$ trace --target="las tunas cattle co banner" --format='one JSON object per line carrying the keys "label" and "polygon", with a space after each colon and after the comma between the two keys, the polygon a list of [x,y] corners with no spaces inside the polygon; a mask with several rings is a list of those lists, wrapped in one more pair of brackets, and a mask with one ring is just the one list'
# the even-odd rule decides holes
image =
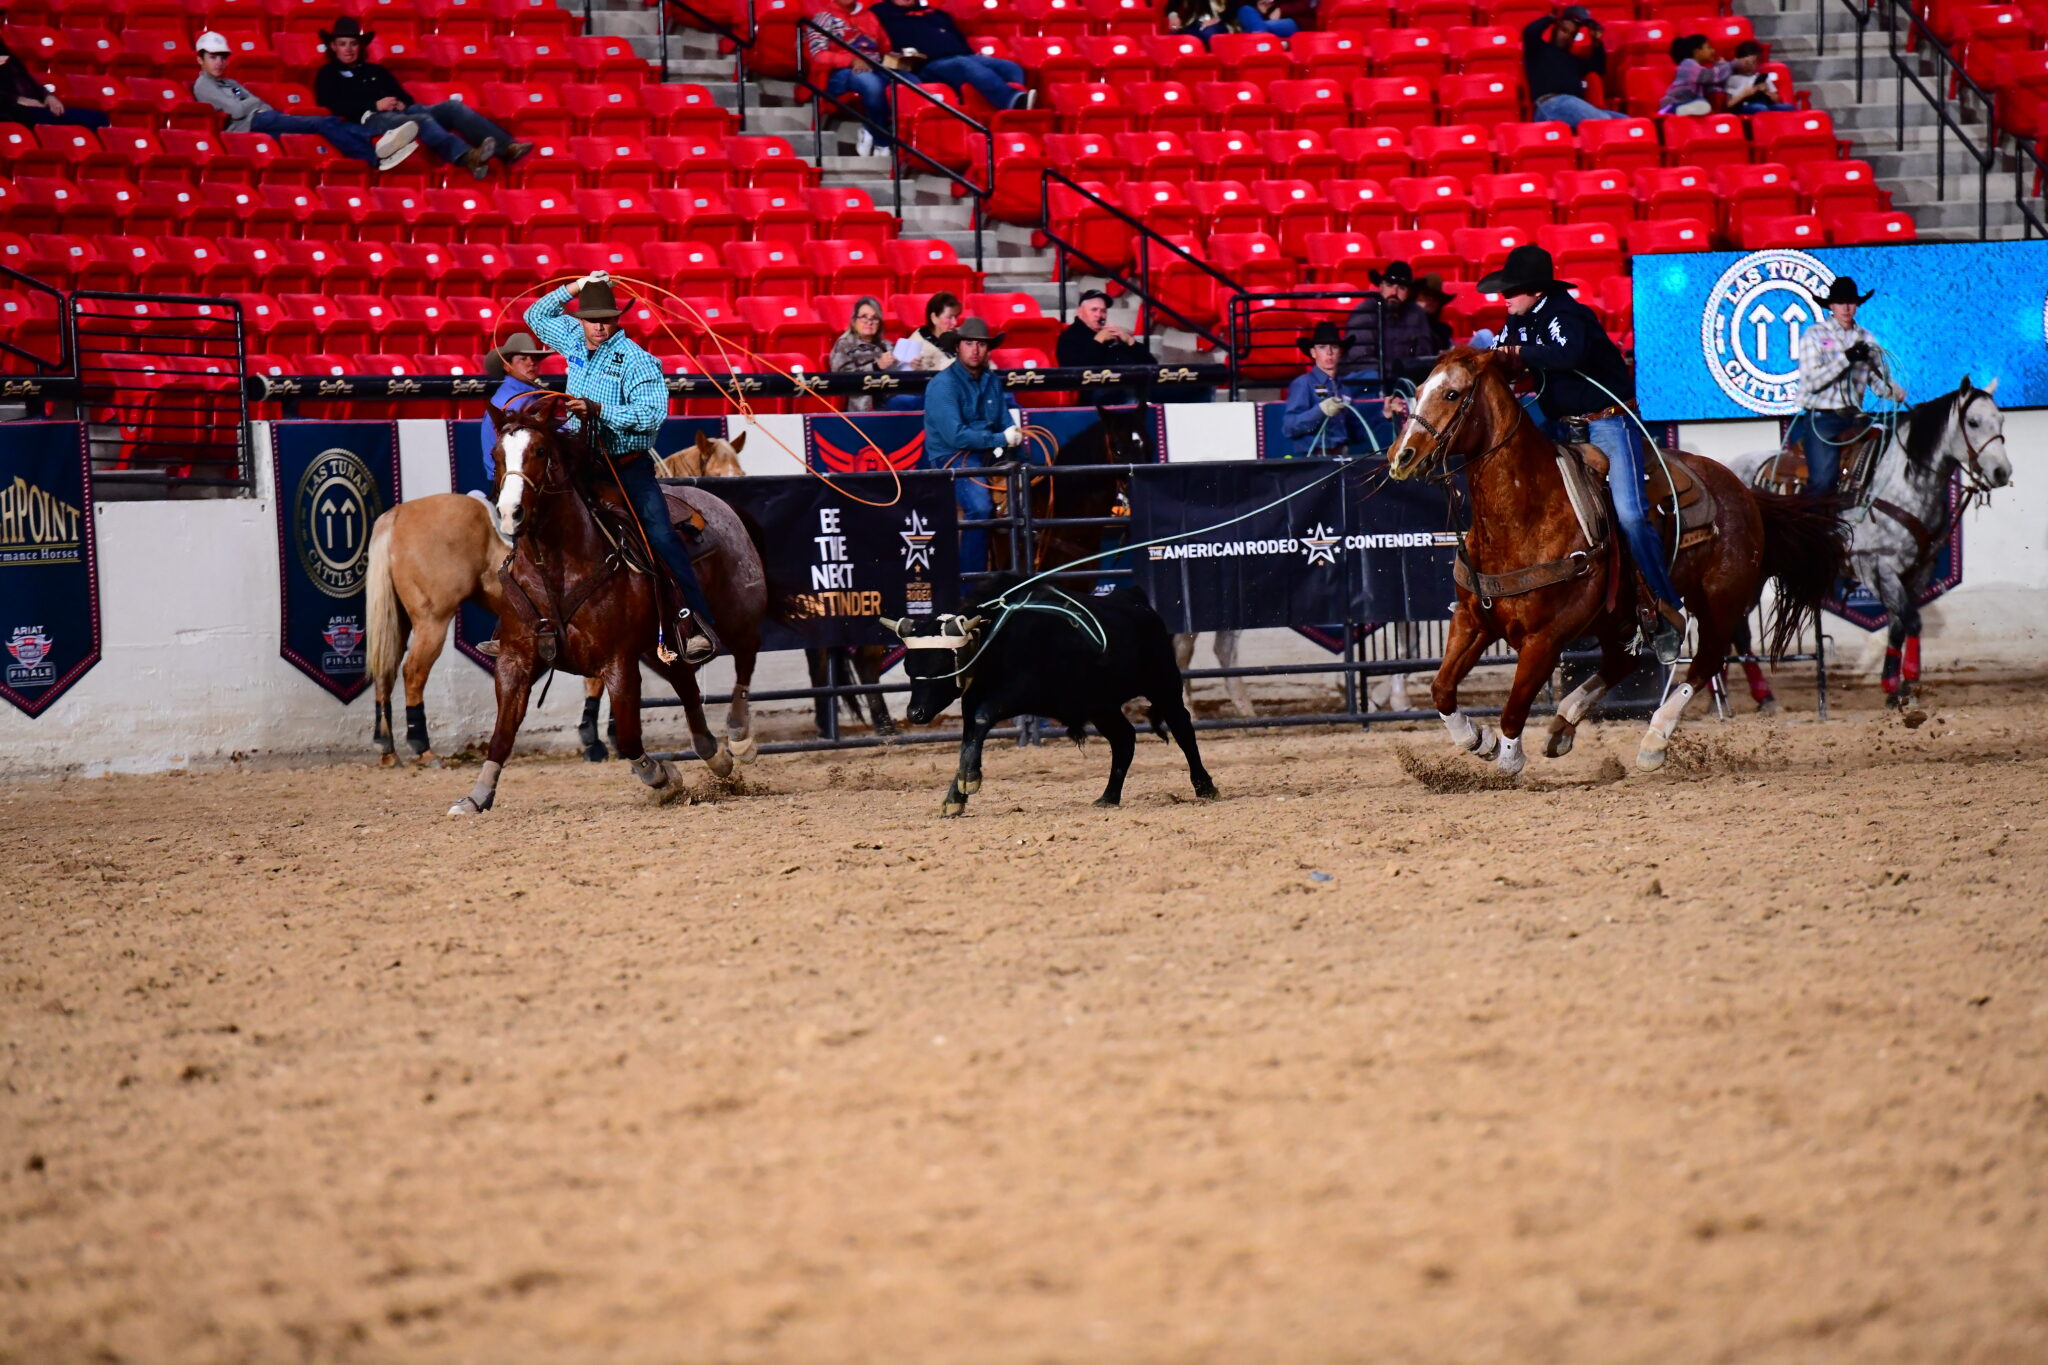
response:
{"label": "las tunas cattle co banner", "polygon": [[282,587],[281,654],[345,704],[365,689],[365,594],[370,526],[399,496],[397,423],[281,421],[272,426]]}
{"label": "las tunas cattle co banner", "polygon": [[1136,578],[1175,632],[1310,625],[1340,621],[1440,619],[1453,598],[1449,559],[1456,539],[1446,532],[1443,496],[1433,487],[1385,484],[1378,462],[1273,461],[1254,463],[1168,465],[1134,472],[1131,489],[1133,541],[1172,540],[1137,551]]}
{"label": "las tunas cattle co banner", "polygon": [[1680,421],[1788,415],[1796,410],[1799,338],[1827,311],[1812,295],[1825,293],[1838,275],[1852,276],[1860,293],[1876,292],[1857,317],[1890,353],[1896,377],[1917,398],[1955,390],[1965,373],[1980,385],[1998,378],[2001,407],[2048,406],[2048,241],[1961,243],[1636,256],[1633,263],[1637,392],[1646,418]]}
{"label": "las tunas cattle co banner", "polygon": [[69,422],[19,422],[0,425],[0,652],[0,695],[32,718],[39,715],[100,660],[100,644],[91,477],[83,425]]}
{"label": "las tunas cattle co banner", "polygon": [[956,609],[958,557],[956,506],[950,479],[942,473],[909,472],[707,480],[701,485],[752,518],[763,531],[771,587],[794,607],[799,617],[793,629],[772,625],[763,634],[766,649],[886,643],[891,639],[876,623],[880,616],[921,618]]}

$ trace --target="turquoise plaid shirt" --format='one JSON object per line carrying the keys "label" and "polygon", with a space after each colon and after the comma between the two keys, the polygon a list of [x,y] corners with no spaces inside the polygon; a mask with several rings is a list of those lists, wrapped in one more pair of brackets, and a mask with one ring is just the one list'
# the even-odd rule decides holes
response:
{"label": "turquoise plaid shirt", "polygon": [[525,314],[526,325],[537,339],[564,356],[568,364],[566,392],[600,404],[599,425],[606,431],[611,452],[618,456],[652,449],[670,407],[669,392],[659,364],[655,358],[620,330],[594,352],[588,350],[581,324],[565,310],[571,294],[561,286],[534,303]]}

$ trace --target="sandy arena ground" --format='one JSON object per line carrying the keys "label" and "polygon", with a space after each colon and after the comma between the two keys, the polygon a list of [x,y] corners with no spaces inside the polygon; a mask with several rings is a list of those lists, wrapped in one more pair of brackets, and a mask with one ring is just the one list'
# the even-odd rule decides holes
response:
{"label": "sandy arena ground", "polygon": [[2048,1358],[2048,724],[2039,689],[1945,686],[1916,729],[1852,694],[1831,722],[1691,719],[1670,773],[1619,778],[1639,727],[1589,728],[1568,761],[1534,760],[1523,790],[1433,790],[1399,756],[1447,757],[1441,734],[1333,731],[1206,738],[1224,801],[1194,803],[1174,750],[1145,742],[1122,811],[1093,810],[1107,749],[997,749],[966,820],[936,821],[950,749],[763,758],[742,796],[652,809],[621,765],[517,761],[493,815],[464,824],[440,815],[474,774],[343,767],[0,786],[0,841],[11,883],[0,925],[0,1362],[1559,1362],[2038,1362]]}

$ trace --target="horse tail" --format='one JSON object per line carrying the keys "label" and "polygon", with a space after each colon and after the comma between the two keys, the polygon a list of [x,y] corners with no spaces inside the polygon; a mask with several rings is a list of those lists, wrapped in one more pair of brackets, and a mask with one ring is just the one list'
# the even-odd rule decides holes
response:
{"label": "horse tail", "polygon": [[366,590],[366,668],[379,689],[387,695],[397,672],[404,647],[406,629],[403,610],[393,583],[391,563],[396,507],[379,516],[371,532]]}
{"label": "horse tail", "polygon": [[1842,516],[1849,503],[1842,497],[1791,496],[1752,489],[1763,524],[1763,571],[1777,586],[1776,602],[1768,633],[1767,654],[1774,660],[1785,655],[1809,615],[1817,618],[1821,602],[1848,570],[1848,539]]}
{"label": "horse tail", "polygon": [[769,560],[765,531],[749,511],[729,502],[729,506],[744,528],[761,562],[766,595],[766,618],[782,625],[792,625],[804,619],[806,613],[794,594],[776,583],[768,571]]}

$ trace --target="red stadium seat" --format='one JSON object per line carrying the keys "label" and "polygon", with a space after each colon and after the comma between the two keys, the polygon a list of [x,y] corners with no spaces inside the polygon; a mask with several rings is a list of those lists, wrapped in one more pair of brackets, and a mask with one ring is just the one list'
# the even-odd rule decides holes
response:
{"label": "red stadium seat", "polygon": [[1431,82],[1417,78],[1395,76],[1391,77],[1369,77],[1354,81],[1351,88],[1351,103],[1361,124],[1409,130],[1436,122],[1436,97]]}
{"label": "red stadium seat", "polygon": [[1832,218],[1829,233],[1830,240],[1836,245],[1871,244],[1914,241],[1917,236],[1917,226],[1911,214],[1900,211],[1852,211],[1838,213]]}
{"label": "red stadium seat", "polygon": [[1265,214],[1268,231],[1288,257],[1300,257],[1307,234],[1330,232],[1337,224],[1338,213],[1309,181],[1296,179],[1259,180],[1254,186],[1254,196]]}
{"label": "red stadium seat", "polygon": [[1475,122],[1416,128],[1411,135],[1411,149],[1416,163],[1425,175],[1450,175],[1467,178],[1490,173],[1494,167],[1494,156],[1486,129]]}
{"label": "red stadium seat", "polygon": [[1123,87],[1133,82],[1146,82],[1155,79],[1156,65],[1138,37],[1120,34],[1086,36],[1079,40],[1081,50],[1094,74],[1093,78]]}
{"label": "red stadium seat", "polygon": [[1754,220],[1798,215],[1802,209],[1802,199],[1789,167],[1775,162],[1759,165],[1726,165],[1715,168],[1713,175],[1714,188],[1722,208],[1722,222],[1729,235],[1738,239],[1749,235],[1747,225]]}
{"label": "red stadium seat", "polygon": [[1483,276],[1502,265],[1510,251],[1535,240],[1533,232],[1527,228],[1512,226],[1490,226],[1481,228],[1460,229],[1452,234],[1454,249],[1465,259],[1473,264]]}
{"label": "red stadium seat", "polygon": [[797,156],[793,147],[784,138],[763,136],[734,136],[726,139],[724,145],[739,182],[757,188],[779,185],[799,191],[815,183],[818,171]]}
{"label": "red stadium seat", "polygon": [[1058,337],[1066,325],[1061,318],[1045,316],[1036,300],[1030,293],[971,294],[964,301],[967,315],[982,317],[998,330],[1006,332],[1010,345],[1052,353],[1056,350]]}
{"label": "red stadium seat", "polygon": [[1362,234],[1376,234],[1402,227],[1407,217],[1399,203],[1380,181],[1370,179],[1346,179],[1326,182],[1325,196],[1350,231]]}
{"label": "red stadium seat", "polygon": [[1155,232],[1171,236],[1193,235],[1200,231],[1201,215],[1187,200],[1179,184],[1163,181],[1135,181],[1122,186],[1117,196],[1120,207]]}
{"label": "red stadium seat", "polygon": [[893,290],[896,273],[883,261],[881,244],[859,239],[823,239],[812,244],[809,250],[815,270],[830,292],[884,296]]}
{"label": "red stadium seat", "polygon": [[625,82],[634,86],[653,80],[655,76],[653,65],[634,50],[629,39],[623,36],[589,35],[567,39],[567,45],[583,80],[594,74],[600,80]]}
{"label": "red stadium seat", "polygon": [[735,273],[723,264],[719,249],[697,242],[664,242],[649,244],[642,252],[647,268],[673,292],[686,297],[716,297],[729,303],[736,295],[737,283]]}
{"label": "red stadium seat", "polygon": [[1210,48],[1222,62],[1226,80],[1271,84],[1292,77],[1293,60],[1283,40],[1264,33],[1220,32],[1210,38]]}
{"label": "red stadium seat", "polygon": [[1234,81],[1196,83],[1195,94],[1205,113],[1210,129],[1249,133],[1278,126],[1279,113],[1262,88],[1252,82]]}
{"label": "red stadium seat", "polygon": [[987,213],[999,221],[1030,224],[1041,222],[1042,174],[1051,164],[1037,138],[1027,133],[995,133],[996,164],[993,179],[993,190],[986,203]]}
{"label": "red stadium seat", "polygon": [[1061,133],[1049,135],[1045,140],[1047,153],[1053,166],[1072,179],[1124,179],[1131,173],[1131,164],[1117,149],[1113,138],[1107,134],[1095,133],[1083,134]]}
{"label": "red stadium seat", "polygon": [[1696,252],[1710,250],[1713,245],[1713,230],[1708,220],[1696,218],[1649,219],[1627,225],[1626,235],[1631,253]]}
{"label": "red stadium seat", "polygon": [[656,134],[720,140],[736,132],[736,115],[718,105],[711,89],[699,84],[654,81],[636,88]]}
{"label": "red stadium seat", "polygon": [[1251,180],[1265,174],[1272,163],[1258,141],[1263,133],[1240,131],[1204,131],[1189,137],[1193,153],[1200,163],[1201,178]]}
{"label": "red stadium seat", "polygon": [[1814,215],[1760,216],[1751,215],[1741,218],[1739,231],[1735,234],[1738,245],[1747,251],[1767,247],[1790,247],[1808,248],[1826,245],[1827,229],[1823,221]]}
{"label": "red stadium seat", "polygon": [[1881,212],[1889,210],[1889,195],[1880,189],[1873,169],[1866,161],[1829,161],[1803,162],[1793,166],[1794,178],[1811,212],[1828,219],[1844,213]]}
{"label": "red stadium seat", "polygon": [[807,251],[790,243],[771,241],[741,241],[728,244],[723,251],[725,261],[741,284],[743,294],[793,296],[807,299],[816,289],[816,274]]}
{"label": "red stadium seat", "polygon": [[1186,188],[1187,201],[1202,215],[1203,235],[1256,233],[1264,230],[1266,214],[1246,183],[1233,180],[1190,181]]}
{"label": "red stadium seat", "polygon": [[800,353],[816,365],[829,352],[844,323],[822,321],[806,299],[793,297],[742,297],[737,304],[737,312],[758,339],[755,348],[763,351]]}
{"label": "red stadium seat", "polygon": [[567,84],[560,91],[563,106],[575,118],[578,132],[591,137],[608,138],[616,136],[643,137],[653,131],[652,120],[636,88],[612,82]]}
{"label": "red stadium seat", "polygon": [[1388,126],[1373,126],[1334,130],[1327,137],[1331,149],[1342,158],[1351,176],[1388,181],[1413,173],[1413,162],[1409,150],[1409,134],[1407,130]]}
{"label": "red stadium seat", "polygon": [[884,258],[908,292],[932,293],[944,290],[962,296],[980,290],[981,280],[978,273],[960,263],[951,245],[942,239],[899,239],[883,244]]}
{"label": "red stadium seat", "polygon": [[1328,31],[1306,30],[1297,33],[1289,41],[1297,75],[1304,77],[1330,77],[1348,80],[1358,75],[1369,51],[1367,36],[1354,31]]}
{"label": "red stadium seat", "polygon": [[682,188],[722,193],[736,183],[747,183],[743,180],[736,181],[735,168],[725,151],[736,139],[729,138],[721,141],[691,137],[651,137],[645,143],[646,149],[670,184]]}
{"label": "red stadium seat", "polygon": [[1332,129],[1349,126],[1351,113],[1341,82],[1333,78],[1313,78],[1304,80],[1275,80],[1267,87],[1271,101],[1280,112],[1286,128],[1327,132]]}
{"label": "red stadium seat", "polygon": [[1630,119],[1589,121],[1580,125],[1577,136],[1582,155],[1587,167],[1630,170],[1663,165],[1663,154],[1655,121],[1647,118]]}
{"label": "red stadium seat", "polygon": [[1469,225],[1472,215],[1472,203],[1464,182],[1452,176],[1399,177],[1388,184],[1388,188],[1410,217],[1416,228],[1446,231]]}
{"label": "red stadium seat", "polygon": [[1750,161],[1750,144],[1740,116],[1729,114],[1710,114],[1694,117],[1674,117],[1666,121],[1665,129],[1667,165],[1685,164],[1709,167],[1741,165]]}
{"label": "red stadium seat", "polygon": [[1444,30],[1444,41],[1451,61],[1457,70],[1469,74],[1492,72],[1513,76],[1521,74],[1523,67],[1519,34],[1514,28],[1503,26],[1457,26]]}
{"label": "red stadium seat", "polygon": [[1465,259],[1456,251],[1448,232],[1431,230],[1403,230],[1381,233],[1377,239],[1378,249],[1383,260],[1406,259],[1418,274],[1434,271],[1448,278],[1462,273],[1466,267]]}
{"label": "red stadium seat", "polygon": [[1615,224],[1601,222],[1576,222],[1548,225],[1537,229],[1536,236],[1539,243],[1552,254],[1559,277],[1585,282],[1623,273],[1625,260],[1622,233]]}
{"label": "red stadium seat", "polygon": [[1759,159],[1788,164],[1832,160],[1848,154],[1848,146],[1837,139],[1831,117],[1821,110],[1785,113],[1760,113],[1749,119]]}
{"label": "red stadium seat", "polygon": [[1135,117],[1153,132],[1169,132],[1187,135],[1205,128],[1207,115],[1188,86],[1180,81],[1132,82],[1126,89],[1126,95]]}
{"label": "red stadium seat", "polygon": [[819,235],[817,216],[803,196],[778,189],[739,189],[732,192],[730,199],[733,210],[752,226],[754,239],[803,245]]}
{"label": "red stadium seat", "polygon": [[1132,130],[1135,122],[1134,110],[1125,103],[1118,87],[1101,83],[1071,82],[1050,87],[1049,100],[1061,132],[1111,135]]}
{"label": "red stadium seat", "polygon": [[1554,175],[1578,166],[1578,146],[1568,125],[1553,121],[1538,122],[1509,122],[1498,125],[1495,130],[1495,148],[1501,169]]}
{"label": "red stadium seat", "polygon": [[1180,186],[1202,173],[1203,166],[1179,135],[1169,132],[1120,134],[1116,140],[1116,151],[1132,166],[1132,174],[1141,180],[1170,182]]}
{"label": "red stadium seat", "polygon": [[1448,44],[1444,34],[1432,29],[1393,28],[1371,33],[1367,38],[1374,75],[1410,77],[1432,80],[1444,74],[1447,60]]}
{"label": "red stadium seat", "polygon": [[560,245],[584,239],[590,226],[587,217],[572,194],[556,190],[502,190],[498,197],[505,211],[512,221],[516,236],[523,241],[546,245]]}
{"label": "red stadium seat", "polygon": [[1614,170],[1566,170],[1553,176],[1553,186],[1559,207],[1567,221],[1598,220],[1626,223],[1637,216],[1637,197],[1634,184],[1626,172]]}
{"label": "red stadium seat", "polygon": [[1256,135],[1258,146],[1267,159],[1274,173],[1285,177],[1319,182],[1344,176],[1347,168],[1344,159],[1331,150],[1322,135],[1310,130],[1264,130]]}
{"label": "red stadium seat", "polygon": [[1223,63],[1198,39],[1188,35],[1172,34],[1151,34],[1142,40],[1162,78],[1182,82],[1192,86],[1202,82],[1222,79]]}
{"label": "red stadium seat", "polygon": [[[1241,287],[1254,290],[1284,290],[1294,285],[1299,266],[1282,251],[1278,242],[1269,233],[1213,233],[1207,243],[1212,264]],[[1223,299],[1217,301],[1218,313],[1223,309]]]}
{"label": "red stadium seat", "polygon": [[1720,201],[1706,170],[1695,165],[1664,168],[1639,169],[1634,172],[1635,187],[1643,216],[1647,218],[1694,218],[1711,223],[1718,222],[1720,214]]}
{"label": "red stadium seat", "polygon": [[1517,76],[1496,72],[1449,75],[1441,78],[1438,89],[1439,101],[1448,119],[1461,122],[1493,124],[1515,121],[1525,116],[1521,81]]}
{"label": "red stadium seat", "polygon": [[[1488,226],[1496,228],[1515,227],[1532,231],[1554,221],[1556,206],[1551,186],[1544,176],[1527,173],[1504,173],[1479,176],[1473,182],[1474,200],[1483,212]],[[1618,173],[1607,173],[1619,179]]]}
{"label": "red stadium seat", "polygon": [[1304,241],[1302,256],[1308,267],[1311,281],[1318,283],[1346,283],[1366,280],[1367,271],[1378,258],[1373,237],[1364,232],[1345,231],[1308,234]]}

